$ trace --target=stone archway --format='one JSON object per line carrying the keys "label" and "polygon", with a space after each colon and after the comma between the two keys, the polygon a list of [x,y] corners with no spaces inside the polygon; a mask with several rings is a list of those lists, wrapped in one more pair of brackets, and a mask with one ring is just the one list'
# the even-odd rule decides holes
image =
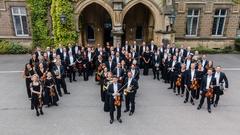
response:
{"label": "stone archway", "polygon": [[[103,8],[110,17],[111,25],[112,23],[111,30],[113,25],[114,26],[115,23],[114,18],[114,12],[112,8],[107,2],[99,0],[87,0],[85,1],[78,1],[80,2],[76,3],[75,8],[74,15],[75,13],[76,30],[77,31],[80,33],[79,38],[79,43],[84,44],[86,44],[86,42],[83,42],[84,38],[81,30],[79,26],[80,26],[80,22],[79,20],[81,19],[79,19],[81,15],[85,8],[87,8],[89,6],[93,5],[97,5],[101,8]],[[103,44],[103,40],[102,42],[99,43],[102,44]],[[98,43],[100,42],[96,42],[96,44]],[[100,37],[103,38],[105,37]]]}
{"label": "stone archway", "polygon": [[157,44],[160,44],[162,41],[162,34],[159,32],[163,31],[164,23],[165,19],[164,21],[164,15],[162,13],[161,9],[157,8],[156,2],[155,4],[154,2],[147,0],[133,0],[131,1],[126,5],[121,13],[121,17],[120,24],[123,24],[124,22],[125,17],[131,9],[135,6],[139,4],[141,4],[147,7],[150,11],[153,17],[154,22],[153,39]]}

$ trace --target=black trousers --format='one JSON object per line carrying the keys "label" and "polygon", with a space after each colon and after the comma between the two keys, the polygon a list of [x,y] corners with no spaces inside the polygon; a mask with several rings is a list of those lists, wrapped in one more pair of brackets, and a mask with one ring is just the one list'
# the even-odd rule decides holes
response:
{"label": "black trousers", "polygon": [[182,86],[177,87],[177,90],[178,94],[184,94],[185,90],[185,89],[184,85],[180,85]]}
{"label": "black trousers", "polygon": [[62,95],[61,88],[63,88],[64,93],[65,93],[69,92],[67,90],[65,79],[66,78],[62,78],[60,79],[56,79],[56,83],[57,89],[59,95]]}
{"label": "black trousers", "polygon": [[[121,117],[121,105],[116,107],[117,113],[117,119],[118,121]],[[110,109],[110,119],[113,120],[114,120],[114,113],[115,109]],[[113,107],[115,107],[114,105]]]}
{"label": "black trousers", "polygon": [[149,67],[148,63],[144,63],[144,65],[143,69],[144,67],[143,71],[143,75],[148,75],[149,71]]}
{"label": "black trousers", "polygon": [[218,103],[220,99],[220,97],[223,93],[223,91],[221,91],[219,86],[218,86],[214,88],[214,94],[212,100],[211,98],[212,102],[212,103],[217,104],[218,104]]}
{"label": "black trousers", "polygon": [[31,94],[30,83],[32,82],[30,78],[26,78],[25,82],[26,80],[26,86],[28,98],[31,98]]}
{"label": "black trousers", "polygon": [[[196,91],[195,90],[191,90],[189,86],[187,91],[186,89],[186,96],[185,101],[188,101],[189,100],[189,96],[190,98],[190,102],[193,102],[193,98],[195,98],[195,95]],[[192,95],[190,95],[190,94],[191,94]]]}
{"label": "black trousers", "polygon": [[175,86],[176,82],[175,84],[176,80],[176,73],[175,72],[171,72],[170,70],[170,87],[174,89],[175,91],[176,88],[176,84]]}
{"label": "black trousers", "polygon": [[[199,107],[202,107],[203,104],[206,96],[205,97],[206,92],[203,92],[201,96]],[[211,109],[211,101],[209,100],[211,100],[208,96],[207,98],[207,105],[208,109]]]}
{"label": "black trousers", "polygon": [[83,75],[84,81],[88,81],[89,73],[90,72],[86,69],[83,70]]}
{"label": "black trousers", "polygon": [[69,76],[69,79],[71,83],[72,81],[73,80],[77,80],[75,79],[76,75],[76,71],[75,71],[73,66],[69,66],[68,72]]}
{"label": "black trousers", "polygon": [[158,67],[158,69],[154,66],[153,65],[153,70],[154,80],[157,76],[157,79],[161,79],[159,77],[160,72]]}
{"label": "black trousers", "polygon": [[[134,113],[135,109],[135,93],[129,93],[129,94],[125,96],[125,98],[126,110],[130,110],[130,112]],[[131,104],[131,109],[130,107]]]}

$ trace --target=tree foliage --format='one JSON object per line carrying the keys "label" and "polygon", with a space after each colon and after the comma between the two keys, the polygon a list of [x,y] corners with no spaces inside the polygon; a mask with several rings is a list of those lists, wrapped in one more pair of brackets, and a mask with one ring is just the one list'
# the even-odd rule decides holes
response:
{"label": "tree foliage", "polygon": [[48,15],[48,9],[51,3],[51,0],[27,0],[28,8],[30,9],[31,25],[32,31],[32,35],[33,45],[34,47],[39,46],[44,48],[51,45],[52,41],[51,43],[50,30],[48,24],[49,24]]}

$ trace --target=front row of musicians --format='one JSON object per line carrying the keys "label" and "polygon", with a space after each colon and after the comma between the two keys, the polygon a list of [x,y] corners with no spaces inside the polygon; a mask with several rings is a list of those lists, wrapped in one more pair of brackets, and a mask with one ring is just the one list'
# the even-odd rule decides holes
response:
{"label": "front row of musicians", "polygon": [[114,121],[114,111],[117,110],[117,120],[121,123],[122,123],[121,116],[121,109],[123,97],[123,95],[125,96],[125,100],[126,108],[124,111],[125,113],[129,111],[130,111],[129,116],[133,115],[133,114],[135,110],[135,95],[139,86],[138,87],[138,82],[133,76],[131,71],[128,71],[127,73],[127,77],[124,82],[125,83],[119,83],[117,75],[112,77],[112,81],[107,87],[107,91],[106,93],[108,97],[109,95],[108,101],[106,100],[105,102],[109,102],[110,122],[111,125]]}

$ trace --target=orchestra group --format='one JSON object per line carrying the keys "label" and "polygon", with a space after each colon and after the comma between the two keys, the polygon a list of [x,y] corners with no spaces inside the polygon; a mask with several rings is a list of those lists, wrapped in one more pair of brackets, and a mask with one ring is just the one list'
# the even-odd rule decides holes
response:
{"label": "orchestra group", "polygon": [[88,81],[89,76],[94,76],[96,81],[100,88],[99,98],[103,103],[103,110],[110,113],[110,124],[114,123],[114,112],[117,111],[117,121],[122,124],[121,115],[121,109],[123,102],[125,105],[124,113],[129,113],[129,117],[133,115],[135,111],[135,96],[139,88],[139,80],[142,69],[144,77],[145,76],[149,75],[149,70],[152,69],[153,75],[153,79],[157,79],[162,84],[161,80],[170,86],[168,89],[172,89],[174,94],[178,96],[185,97],[184,103],[188,103],[189,99],[192,105],[195,105],[195,100],[201,99],[197,109],[201,109],[206,97],[207,99],[207,109],[210,114],[211,112],[211,105],[217,107],[220,97],[223,93],[224,88],[228,88],[228,81],[226,76],[222,71],[222,66],[213,66],[213,61],[207,59],[207,55],[200,55],[197,50],[193,52],[190,47],[184,48],[184,44],[180,47],[176,47],[175,44],[162,44],[159,46],[155,45],[153,40],[148,44],[142,41],[141,45],[134,41],[130,44],[127,40],[124,44],[118,43],[114,46],[112,46],[108,43],[104,46],[99,45],[101,44],[93,45],[88,44],[84,47],[77,44],[69,44],[64,47],[61,43],[56,49],[48,47],[44,50],[38,47],[33,52],[29,61],[25,66],[24,75],[26,82],[27,93],[28,97],[31,101],[31,109],[36,111],[37,116],[44,114],[42,109],[45,104],[47,107],[54,106],[58,106],[59,97],[63,96],[62,91],[63,89],[64,94],[70,94],[67,88],[67,84],[65,79],[69,79],[69,83],[77,82],[77,77],[83,77],[83,81]]}

